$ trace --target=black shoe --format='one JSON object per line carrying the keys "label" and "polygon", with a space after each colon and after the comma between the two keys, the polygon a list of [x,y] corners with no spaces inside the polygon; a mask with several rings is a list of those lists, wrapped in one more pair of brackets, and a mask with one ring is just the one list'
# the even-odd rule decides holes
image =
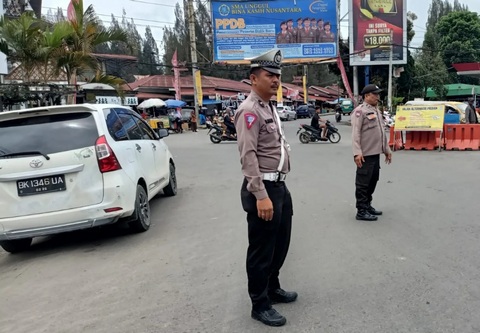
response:
{"label": "black shoe", "polygon": [[271,308],[271,309],[258,312],[259,311],[252,310],[251,315],[252,318],[257,320],[269,326],[281,326],[285,325],[286,321],[286,318],[276,311],[275,309]]}
{"label": "black shoe", "polygon": [[269,293],[269,298],[272,304],[283,303],[289,303],[293,302],[297,299],[298,295],[296,292],[288,292],[284,290],[279,288]]}
{"label": "black shoe", "polygon": [[383,214],[383,212],[382,211],[378,211],[374,208],[371,206],[369,206],[369,208],[367,210],[368,213],[372,215],[378,216]]}
{"label": "black shoe", "polygon": [[361,210],[363,211],[358,211],[356,215],[356,220],[371,221],[375,221],[378,219],[377,216],[375,216],[371,214],[366,210]]}

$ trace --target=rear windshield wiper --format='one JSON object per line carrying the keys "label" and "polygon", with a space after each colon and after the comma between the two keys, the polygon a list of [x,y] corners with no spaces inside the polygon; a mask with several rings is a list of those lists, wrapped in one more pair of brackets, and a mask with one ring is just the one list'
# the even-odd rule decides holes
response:
{"label": "rear windshield wiper", "polygon": [[5,157],[21,156],[34,155],[42,155],[46,160],[50,160],[50,157],[46,154],[43,153],[39,151],[26,151],[24,152],[20,152],[5,154],[0,155],[0,158]]}

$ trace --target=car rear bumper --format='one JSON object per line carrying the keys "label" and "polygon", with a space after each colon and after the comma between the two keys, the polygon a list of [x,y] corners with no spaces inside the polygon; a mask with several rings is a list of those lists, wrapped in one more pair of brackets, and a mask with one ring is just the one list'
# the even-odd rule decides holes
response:
{"label": "car rear bumper", "polygon": [[36,227],[21,229],[15,229],[7,231],[0,231],[0,240],[10,240],[26,238],[31,238],[41,236],[45,236],[60,233],[73,231],[78,230],[91,228],[99,226],[116,222],[119,218],[119,216],[106,218],[82,220],[63,224],[59,224],[50,226]]}

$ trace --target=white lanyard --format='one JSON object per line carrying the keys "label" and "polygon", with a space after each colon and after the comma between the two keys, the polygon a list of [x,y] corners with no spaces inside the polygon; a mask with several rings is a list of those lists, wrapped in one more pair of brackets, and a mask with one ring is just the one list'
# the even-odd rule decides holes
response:
{"label": "white lanyard", "polygon": [[[285,160],[285,149],[284,145],[286,141],[285,138],[283,131],[281,127],[281,121],[275,107],[271,106],[271,108],[276,118],[276,120],[279,132],[281,139],[281,155],[279,165],[277,169],[278,173],[282,171]],[[287,142],[287,149],[290,150],[289,146]]]}

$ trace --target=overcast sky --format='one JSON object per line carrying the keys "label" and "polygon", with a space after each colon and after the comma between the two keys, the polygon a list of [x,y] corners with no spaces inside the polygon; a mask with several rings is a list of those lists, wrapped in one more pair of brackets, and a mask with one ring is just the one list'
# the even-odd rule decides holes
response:
{"label": "overcast sky", "polygon": [[[162,35],[162,29],[165,25],[170,26],[175,22],[174,11],[176,0],[84,0],[84,6],[86,7],[92,4],[102,20],[107,26],[111,21],[111,14],[121,17],[123,9],[125,9],[127,17],[133,18],[141,35],[143,36],[145,27],[149,24],[151,28],[161,53],[163,53],[163,49],[161,45]],[[416,13],[418,18],[415,23],[415,28],[416,34],[411,46],[420,46],[423,40],[423,35],[425,31],[425,26],[430,0],[407,0],[407,10]],[[43,4],[42,13],[46,14],[49,8],[54,8],[61,7],[66,9],[70,0],[43,0]],[[460,0],[460,2],[468,6],[471,11],[480,12],[480,0]],[[345,38],[348,36],[348,20],[341,21],[342,37]],[[348,11],[348,0],[342,0],[340,17],[343,17]]]}

